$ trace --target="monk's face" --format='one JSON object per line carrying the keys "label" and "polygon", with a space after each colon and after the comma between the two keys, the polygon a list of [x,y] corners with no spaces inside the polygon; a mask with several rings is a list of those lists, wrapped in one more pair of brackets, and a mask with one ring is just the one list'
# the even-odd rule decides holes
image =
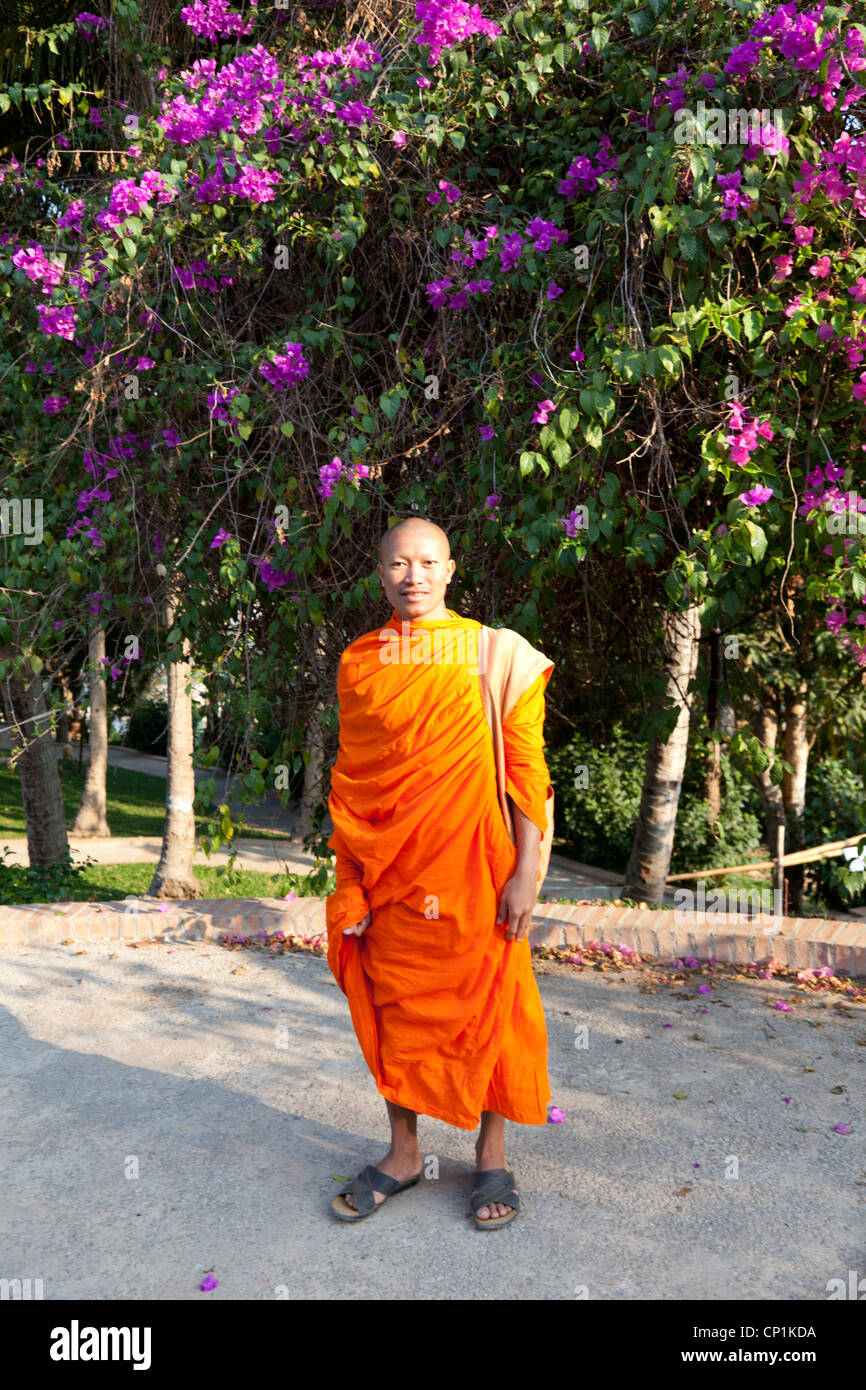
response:
{"label": "monk's face", "polygon": [[405,525],[398,525],[389,532],[382,543],[382,558],[377,568],[387,598],[397,613],[407,620],[447,618],[445,599],[447,586],[456,568],[454,560],[450,558],[447,537],[438,527],[419,521]]}

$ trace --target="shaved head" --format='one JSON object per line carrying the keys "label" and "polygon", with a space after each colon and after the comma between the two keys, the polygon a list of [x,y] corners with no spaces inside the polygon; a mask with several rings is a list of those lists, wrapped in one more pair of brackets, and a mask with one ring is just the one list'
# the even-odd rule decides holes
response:
{"label": "shaved head", "polygon": [[394,547],[398,547],[401,541],[416,540],[428,537],[438,547],[443,549],[445,562],[451,558],[449,539],[444,530],[436,524],[419,517],[409,517],[397,523],[382,535],[379,548],[380,561],[385,562],[389,555],[394,554]]}
{"label": "shaved head", "polygon": [[392,604],[396,613],[404,620],[447,619],[449,614],[445,600],[447,587],[455,572],[456,564],[451,557],[449,540],[444,530],[436,524],[419,517],[412,516],[399,521],[381,537],[377,570],[387,598]]}

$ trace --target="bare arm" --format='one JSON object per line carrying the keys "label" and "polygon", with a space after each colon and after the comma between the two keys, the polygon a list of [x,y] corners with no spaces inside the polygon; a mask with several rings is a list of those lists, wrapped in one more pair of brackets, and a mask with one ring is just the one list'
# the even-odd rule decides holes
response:
{"label": "bare arm", "polygon": [[496,919],[498,924],[508,919],[506,940],[521,939],[527,935],[538,893],[539,854],[542,836],[541,830],[515,803],[509,795],[508,799],[513,818],[518,851],[518,857],[514,872],[503,888],[499,902]]}

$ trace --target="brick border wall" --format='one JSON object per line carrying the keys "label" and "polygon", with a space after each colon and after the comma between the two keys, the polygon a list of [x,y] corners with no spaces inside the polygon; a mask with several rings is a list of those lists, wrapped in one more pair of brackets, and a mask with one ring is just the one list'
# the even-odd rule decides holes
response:
{"label": "brick border wall", "polygon": [[[734,963],[771,960],[796,970],[828,966],[837,974],[866,978],[866,923],[834,920],[759,917],[728,920],[722,915],[614,907],[608,904],[578,905],[553,902],[536,904],[530,936],[532,944],[559,947],[622,943],[645,957],[668,960],[685,955]],[[312,937],[325,934],[325,899],[303,898],[292,901],[280,899],[231,899],[159,902],[141,898],[135,911],[125,903],[71,903],[40,905],[0,906],[0,947],[54,946],[69,940],[76,944],[146,940],[216,940],[229,933],[252,937],[261,932]]]}

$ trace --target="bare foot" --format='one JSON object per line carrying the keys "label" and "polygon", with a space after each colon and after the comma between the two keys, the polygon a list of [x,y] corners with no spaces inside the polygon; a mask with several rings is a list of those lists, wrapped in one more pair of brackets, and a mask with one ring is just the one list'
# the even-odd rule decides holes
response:
{"label": "bare foot", "polygon": [[[507,1168],[504,1145],[494,1149],[488,1148],[483,1150],[476,1143],[476,1171],[481,1172]],[[480,1208],[477,1214],[478,1218],[483,1221],[505,1216],[514,1209],[510,1206],[499,1201]]]}
{"label": "bare foot", "polygon": [[[418,1175],[422,1171],[423,1163],[420,1153],[417,1149],[414,1153],[395,1155],[390,1150],[381,1161],[374,1165],[381,1171],[401,1182],[405,1182]],[[386,1199],[385,1195],[374,1189],[373,1194],[374,1201],[377,1206]],[[354,1199],[350,1193],[345,1195],[343,1199],[350,1208],[356,1210]]]}

